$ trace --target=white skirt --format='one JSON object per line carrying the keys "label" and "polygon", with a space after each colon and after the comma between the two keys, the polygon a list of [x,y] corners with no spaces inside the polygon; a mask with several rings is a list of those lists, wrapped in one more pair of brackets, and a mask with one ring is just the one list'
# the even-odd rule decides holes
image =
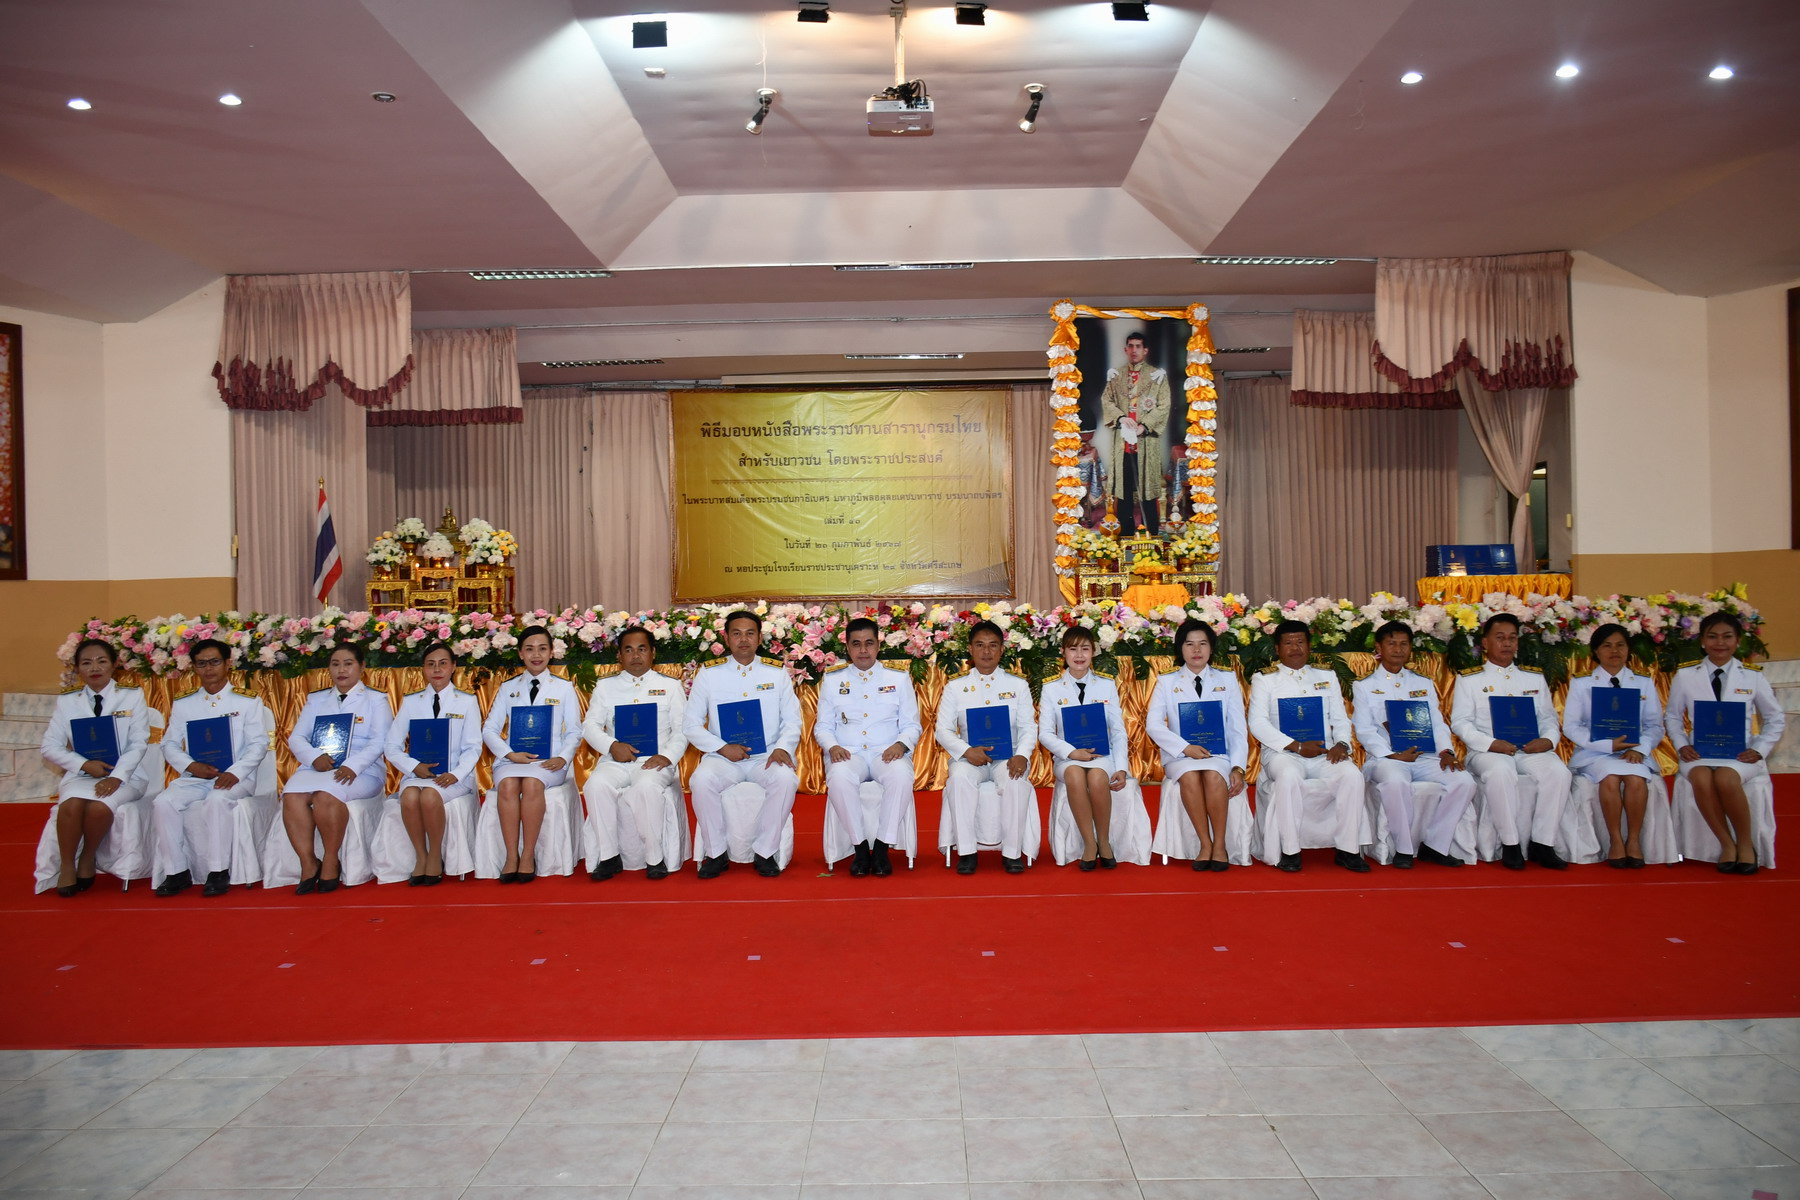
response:
{"label": "white skirt", "polygon": [[1228,786],[1234,765],[1227,756],[1216,755],[1203,759],[1194,759],[1184,755],[1170,757],[1165,755],[1162,759],[1165,783],[1173,783],[1185,774],[1195,771],[1210,771],[1224,777]]}
{"label": "white skirt", "polygon": [[1741,781],[1746,784],[1755,779],[1768,776],[1767,757],[1753,763],[1748,763],[1735,759],[1715,759],[1705,758],[1692,762],[1678,762],[1679,773],[1684,779],[1694,767],[1728,768],[1737,772]]}
{"label": "white skirt", "polygon": [[444,802],[463,796],[472,794],[474,790],[474,782],[472,778],[459,778],[457,782],[447,788],[441,787],[433,780],[419,778],[415,776],[404,776],[394,794],[398,796],[410,789],[416,788],[434,793]]}
{"label": "white skirt", "polygon": [[335,777],[335,771],[323,772],[305,768],[296,771],[283,788],[283,794],[308,794],[324,792],[343,802],[364,799],[382,794],[385,781],[385,765],[359,775],[349,784],[342,783]]}
{"label": "white skirt", "polygon": [[1129,764],[1118,762],[1115,756],[1108,755],[1084,762],[1068,758],[1057,757],[1053,758],[1053,772],[1055,781],[1059,783],[1063,781],[1066,770],[1071,766],[1100,770],[1109,777],[1121,771],[1129,772]]}
{"label": "white skirt", "polygon": [[1597,783],[1610,776],[1636,776],[1651,781],[1660,780],[1660,775],[1651,756],[1647,753],[1642,763],[1632,764],[1615,754],[1582,764],[1575,768],[1576,774]]}
{"label": "white skirt", "polygon": [[556,786],[568,781],[570,773],[567,761],[560,770],[553,772],[547,770],[540,764],[542,760],[520,764],[501,759],[494,763],[493,780],[496,785],[506,779],[515,777],[540,780],[546,787]]}
{"label": "white skirt", "polygon": [[143,788],[136,778],[121,782],[119,787],[108,797],[97,797],[94,790],[101,781],[80,771],[65,773],[59,784],[57,798],[59,803],[72,798],[83,798],[103,804],[116,814],[121,806],[138,799],[143,795]]}

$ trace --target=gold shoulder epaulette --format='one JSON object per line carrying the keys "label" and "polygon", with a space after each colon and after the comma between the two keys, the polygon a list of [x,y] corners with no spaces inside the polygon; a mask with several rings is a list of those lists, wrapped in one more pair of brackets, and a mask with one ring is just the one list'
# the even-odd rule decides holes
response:
{"label": "gold shoulder epaulette", "polygon": [[1762,672],[1763,666],[1743,660],[1739,660],[1739,665],[1747,669],[1758,672]]}
{"label": "gold shoulder epaulette", "polygon": [[758,655],[759,659],[764,663],[779,668],[785,668],[786,664],[783,660],[768,656],[764,656]]}
{"label": "gold shoulder epaulette", "polygon": [[959,679],[971,673],[973,670],[972,664],[965,664],[962,669],[946,677],[946,682]]}
{"label": "gold shoulder epaulette", "polygon": [[728,657],[716,657],[708,660],[702,665],[705,667],[718,666],[728,661]]}
{"label": "gold shoulder epaulette", "polygon": [[906,664],[897,662],[892,660],[878,660],[878,665],[885,667],[887,669],[907,674],[910,678],[910,666]]}
{"label": "gold shoulder epaulette", "polygon": [[200,690],[200,685],[196,683],[175,694],[172,698],[174,701],[178,701],[194,694]]}
{"label": "gold shoulder epaulette", "polygon": [[1598,669],[1598,665],[1591,661],[1585,669],[1571,672],[1569,677],[1572,682],[1575,679],[1584,678],[1591,675]]}
{"label": "gold shoulder epaulette", "polygon": [[1531,673],[1542,675],[1545,674],[1541,668],[1522,664],[1516,664],[1521,670]]}
{"label": "gold shoulder epaulette", "polygon": [[256,691],[237,685],[233,685],[231,690],[236,694],[247,698],[256,699],[260,698]]}
{"label": "gold shoulder epaulette", "polygon": [[1472,667],[1463,669],[1458,672],[1458,676],[1471,676],[1480,674],[1485,670],[1485,665],[1477,665]]}
{"label": "gold shoulder epaulette", "polygon": [[826,675],[840,671],[848,668],[851,664],[847,662],[836,664],[825,669],[822,674]]}
{"label": "gold shoulder epaulette", "polygon": [[1272,675],[1276,673],[1278,669],[1278,664],[1271,664],[1259,670],[1257,674]]}
{"label": "gold shoulder epaulette", "polygon": [[403,693],[403,697],[420,694],[428,690],[430,684],[424,684],[419,687],[410,691]]}
{"label": "gold shoulder epaulette", "polygon": [[1704,661],[1704,656],[1681,661],[1677,666],[1677,670],[1699,665]]}
{"label": "gold shoulder epaulette", "polygon": [[324,687],[312,690],[308,695],[319,694],[329,691],[335,690],[333,685],[328,684]]}
{"label": "gold shoulder epaulette", "polygon": [[61,693],[63,695],[71,694],[82,690],[84,685],[79,684],[63,689]]}
{"label": "gold shoulder epaulette", "polygon": [[1091,672],[1096,675],[1116,682],[1117,678],[1117,673],[1104,671],[1094,668]]}

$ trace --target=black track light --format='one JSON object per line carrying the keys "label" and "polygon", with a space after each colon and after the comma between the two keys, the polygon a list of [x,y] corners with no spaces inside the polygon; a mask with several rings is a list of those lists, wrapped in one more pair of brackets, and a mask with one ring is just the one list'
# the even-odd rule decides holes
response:
{"label": "black track light", "polygon": [[960,25],[981,26],[985,25],[985,14],[987,5],[973,0],[957,0],[955,7],[955,22]]}
{"label": "black track light", "polygon": [[830,20],[829,0],[799,0],[798,21],[804,23],[826,23]]}
{"label": "black track light", "polygon": [[1148,4],[1141,2],[1135,3],[1117,0],[1111,5],[1114,21],[1148,21]]}

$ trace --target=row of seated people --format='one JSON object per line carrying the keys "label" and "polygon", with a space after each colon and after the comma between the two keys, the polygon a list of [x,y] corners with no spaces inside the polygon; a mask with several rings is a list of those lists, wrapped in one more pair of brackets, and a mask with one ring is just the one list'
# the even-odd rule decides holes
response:
{"label": "row of seated people", "polygon": [[[1735,658],[1742,627],[1723,612],[1702,621],[1704,659],[1677,672],[1665,713],[1653,680],[1630,670],[1626,630],[1603,626],[1591,641],[1596,670],[1572,681],[1560,722],[1544,675],[1517,663],[1518,621],[1498,613],[1482,629],[1483,664],[1458,676],[1447,722],[1432,682],[1410,670],[1411,631],[1396,621],[1377,631],[1378,666],[1353,687],[1353,719],[1332,671],[1310,665],[1310,630],[1288,621],[1275,631],[1279,662],[1252,676],[1247,704],[1235,671],[1214,664],[1216,631],[1194,619],[1176,631],[1180,668],[1158,678],[1145,729],[1162,754],[1163,805],[1156,833],[1127,764],[1127,737],[1117,685],[1096,670],[1093,633],[1074,626],[1063,637],[1064,672],[1044,684],[1035,714],[1027,681],[999,669],[1004,633],[987,621],[972,629],[969,670],[947,682],[933,732],[952,760],[944,790],[939,845],[959,873],[974,873],[980,848],[999,848],[1006,871],[1020,873],[1037,857],[1043,830],[1027,765],[1040,742],[1054,757],[1053,855],[1084,870],[1184,857],[1200,872],[1260,859],[1297,872],[1303,848],[1333,848],[1338,866],[1366,873],[1369,855],[1399,867],[1498,860],[1510,869],[1603,861],[1616,868],[1705,856],[1730,875],[1773,865],[1773,806],[1765,759],[1786,721],[1759,670]],[[704,880],[745,861],[773,877],[791,860],[801,711],[787,671],[760,657],[761,620],[739,611],[725,622],[729,656],[699,670],[689,694],[654,670],[654,638],[637,628],[619,639],[620,672],[599,681],[584,711],[574,685],[550,672],[551,636],[535,627],[520,637],[521,673],[503,683],[484,720],[477,697],[454,687],[455,655],[441,642],[425,649],[425,685],[392,709],[385,695],[363,685],[361,649],[342,645],[329,655],[330,686],[310,694],[287,742],[300,764],[274,799],[274,720],[258,696],[230,686],[227,647],[201,642],[189,655],[200,685],[175,701],[159,757],[148,755],[149,710],[141,690],[116,685],[113,648],[93,639],[76,649],[81,686],[62,696],[43,743],[44,757],[66,772],[37,854],[37,888],[74,896],[102,869],[126,879],[151,875],[161,896],[203,883],[205,895],[222,895],[233,881],[296,885],[303,895],[373,878],[430,887],[450,872],[521,883],[586,862],[596,881],[632,868],[661,879],[693,857]],[[860,619],[845,631],[851,661],[823,677],[813,731],[827,765],[826,862],[851,858],[851,875],[890,875],[892,851],[916,852],[912,751],[923,731],[909,674],[878,661],[879,629]],[[1743,749],[1709,759],[1693,744],[1696,703],[1737,703]],[[1595,737],[1593,689],[1635,692],[1635,733]],[[1666,732],[1680,760],[1673,816],[1651,754]],[[111,762],[75,750],[80,726],[111,723]],[[1523,700],[1530,728],[1497,737],[1495,697]],[[703,752],[690,781],[696,821],[691,844],[677,768],[689,745]],[[549,727],[541,748],[516,750],[514,709]],[[576,803],[570,765],[583,739],[600,755]],[[494,755],[494,788],[477,816],[475,768],[484,746]],[[1249,737],[1259,741],[1262,772],[1254,818],[1245,790]],[[431,763],[413,754],[420,720],[446,731]],[[193,742],[204,721],[224,740],[209,764]],[[388,763],[404,778],[398,793],[385,795]],[[331,726],[348,733],[334,749],[317,735]],[[1423,724],[1399,739],[1387,717]],[[1568,766],[1555,751],[1564,735],[1576,748]],[[1350,757],[1353,736],[1365,753],[1360,771]],[[132,831],[114,831],[119,814],[132,813]],[[1469,751],[1459,762],[1451,732]]]}

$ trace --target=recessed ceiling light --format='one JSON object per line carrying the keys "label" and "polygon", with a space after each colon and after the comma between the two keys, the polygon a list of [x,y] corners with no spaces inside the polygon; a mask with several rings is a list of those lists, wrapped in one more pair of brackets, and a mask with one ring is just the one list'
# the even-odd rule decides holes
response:
{"label": "recessed ceiling light", "polygon": [[1297,256],[1223,256],[1198,256],[1193,261],[1200,265],[1241,266],[1315,266],[1332,265],[1342,261],[1375,261],[1371,259],[1357,259],[1345,260],[1335,257]]}
{"label": "recessed ceiling light", "polygon": [[1724,80],[1732,78],[1736,72],[1729,66],[1721,64],[1713,68],[1709,73],[1709,78],[1716,80]]}
{"label": "recessed ceiling light", "polygon": [[843,272],[895,271],[913,271],[971,269],[975,265],[971,262],[937,262],[931,263],[859,264],[844,264],[834,265],[834,271]]}
{"label": "recessed ceiling light", "polygon": [[1117,21],[1128,21],[1141,22],[1148,21],[1148,3],[1123,2],[1123,0],[1114,0],[1111,6],[1113,19]]}
{"label": "recessed ceiling light", "polygon": [[235,94],[227,92],[219,96],[218,101],[222,106],[233,107],[240,106],[243,102],[241,98]]}
{"label": "recessed ceiling light", "polygon": [[973,0],[957,0],[955,7],[955,22],[959,25],[981,26],[985,25],[986,4]]}
{"label": "recessed ceiling light", "polygon": [[90,102],[82,98],[77,97],[67,100],[67,107],[75,110],[82,111],[90,110],[92,106]]}
{"label": "recessed ceiling light", "polygon": [[392,103],[398,99],[394,93],[383,91],[377,91],[370,94],[372,99],[377,102],[384,103]]}
{"label": "recessed ceiling light", "polygon": [[647,66],[643,68],[645,76],[651,78],[663,78],[667,76],[666,68],[658,66]]}
{"label": "recessed ceiling light", "polygon": [[585,269],[528,269],[468,272],[470,279],[480,281],[530,281],[611,278],[613,273],[607,269]]}
{"label": "recessed ceiling light", "polygon": [[632,44],[634,49],[653,48],[663,48],[668,46],[668,24],[666,18],[646,19],[633,20],[632,27]]}
{"label": "recessed ceiling light", "polygon": [[654,365],[663,365],[665,360],[658,358],[643,358],[639,359],[576,360],[540,362],[540,366],[555,369]]}
{"label": "recessed ceiling light", "polygon": [[881,354],[844,354],[846,360],[961,360],[965,355],[959,351],[952,353],[903,353]]}
{"label": "recessed ceiling light", "polygon": [[1565,62],[1557,68],[1554,73],[1557,78],[1564,79],[1570,79],[1579,75],[1580,71],[1579,66],[1571,62]]}
{"label": "recessed ceiling light", "polygon": [[1400,82],[1407,85],[1413,85],[1421,82],[1424,77],[1419,71],[1409,71],[1400,76]]}

